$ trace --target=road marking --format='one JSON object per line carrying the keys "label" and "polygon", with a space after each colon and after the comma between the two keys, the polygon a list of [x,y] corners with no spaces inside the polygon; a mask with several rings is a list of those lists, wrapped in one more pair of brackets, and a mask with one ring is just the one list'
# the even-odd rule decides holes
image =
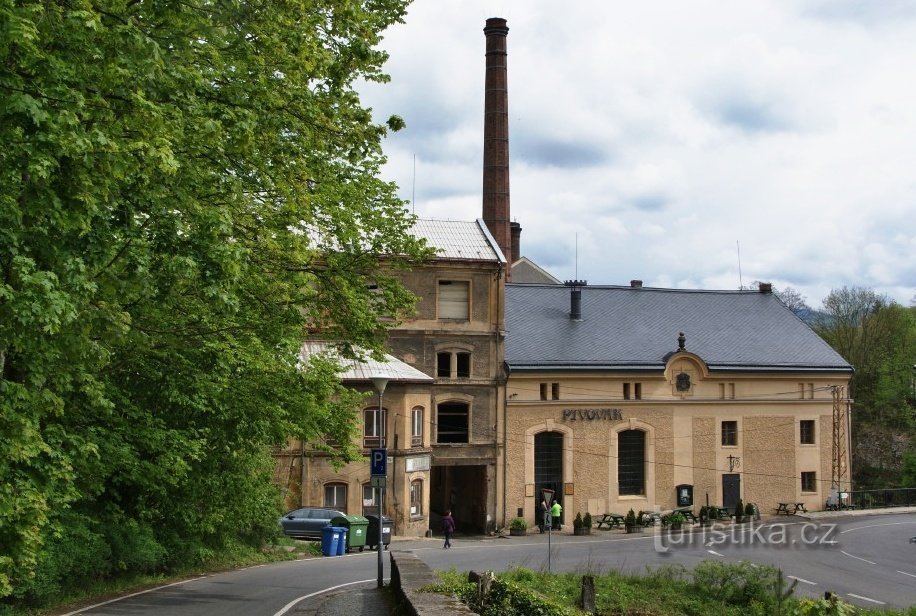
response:
{"label": "road marking", "polygon": [[724,559],[724,555],[713,550],[707,550],[707,552],[716,556],[723,557]]}
{"label": "road marking", "polygon": [[910,525],[914,522],[896,522],[894,523],[888,523],[868,525],[861,526],[845,530],[840,532],[840,534],[844,534],[850,532],[863,529],[878,527],[886,526],[903,525]]}
{"label": "road marking", "polygon": [[841,550],[841,553],[847,556],[867,563],[872,565],[876,565],[876,563],[860,557],[856,556],[853,555]]}
{"label": "road marking", "polygon": [[849,593],[849,596],[862,600],[870,602],[881,605],[885,605],[886,603],[882,601],[859,595],[851,593]]}
{"label": "road marking", "polygon": [[817,585],[817,583],[809,581],[805,579],[790,575],[787,576],[789,579],[793,579],[798,581],[809,585]]}
{"label": "road marking", "polygon": [[61,615],[64,616],[71,616],[93,609],[113,603],[155,591],[171,587],[206,578],[206,576],[199,577],[172,583],[137,592],[86,607]]}
{"label": "road marking", "polygon": [[897,570],[897,572],[902,574],[908,576],[916,578],[916,575],[906,572],[899,570]]}
{"label": "road marking", "polygon": [[309,598],[351,585],[369,583],[377,580],[370,579],[368,580],[364,580],[342,584],[324,589],[298,598],[290,602],[280,610],[273,615],[275,616],[281,616],[286,613],[299,602]]}

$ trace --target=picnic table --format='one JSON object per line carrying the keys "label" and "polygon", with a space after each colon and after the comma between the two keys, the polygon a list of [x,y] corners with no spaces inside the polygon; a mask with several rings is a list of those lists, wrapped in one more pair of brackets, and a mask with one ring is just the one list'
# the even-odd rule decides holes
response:
{"label": "picnic table", "polygon": [[674,509],[674,511],[682,514],[689,522],[694,523],[698,522],[698,518],[694,514],[691,508],[687,507],[679,508]]}
{"label": "picnic table", "polygon": [[776,510],[776,514],[793,515],[800,511],[807,513],[804,503],[796,502],[798,503],[778,503]]}
{"label": "picnic table", "polygon": [[606,513],[597,518],[597,528],[601,530],[603,525],[607,525],[607,530],[614,528],[619,528],[624,525],[625,516],[617,513]]}
{"label": "picnic table", "polygon": [[639,511],[639,519],[641,519],[644,526],[653,526],[657,523],[661,523],[661,513],[652,511]]}

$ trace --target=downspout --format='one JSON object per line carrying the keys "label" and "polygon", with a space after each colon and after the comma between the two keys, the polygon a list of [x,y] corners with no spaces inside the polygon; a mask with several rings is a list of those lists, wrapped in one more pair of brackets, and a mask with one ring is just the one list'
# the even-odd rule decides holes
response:
{"label": "downspout", "polygon": [[507,510],[508,486],[507,452],[508,440],[507,417],[508,395],[507,389],[508,379],[511,372],[511,368],[504,360],[504,372],[505,376],[503,390],[503,415],[502,419],[503,439],[503,462],[502,466],[503,474],[503,516],[502,521],[505,528],[508,519]]}

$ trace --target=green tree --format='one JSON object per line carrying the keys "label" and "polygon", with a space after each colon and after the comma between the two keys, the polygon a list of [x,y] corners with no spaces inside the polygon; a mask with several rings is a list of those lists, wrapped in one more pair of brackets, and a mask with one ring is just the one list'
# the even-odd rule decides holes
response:
{"label": "green tree", "polygon": [[[356,79],[383,81],[380,32],[403,17],[406,3],[399,0],[269,3],[226,3],[201,0],[173,3],[74,0],[66,3],[0,0],[0,332],[0,571],[0,594],[31,601],[68,575],[92,577],[131,568],[154,569],[191,558],[204,559],[211,550],[235,541],[257,541],[275,525],[276,494],[271,490],[269,449],[291,435],[311,441],[327,434],[344,443],[355,428],[351,393],[340,389],[333,365],[320,361],[304,372],[296,358],[301,339],[309,333],[378,350],[388,321],[411,309],[413,299],[386,271],[407,266],[426,252],[407,232],[412,221],[391,185],[379,179],[382,136],[403,124],[399,117],[377,126],[352,87]],[[56,533],[63,526],[89,550],[72,558]]]}

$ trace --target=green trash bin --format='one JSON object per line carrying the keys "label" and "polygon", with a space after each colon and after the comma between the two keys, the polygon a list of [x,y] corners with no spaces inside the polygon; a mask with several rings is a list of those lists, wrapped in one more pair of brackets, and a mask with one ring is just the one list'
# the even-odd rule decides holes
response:
{"label": "green trash bin", "polygon": [[339,516],[331,519],[330,524],[337,527],[343,527],[347,529],[346,538],[346,552],[348,552],[353,548],[357,548],[361,553],[366,545],[367,531],[369,524],[369,520],[363,516],[355,515],[347,515],[345,516]]}

